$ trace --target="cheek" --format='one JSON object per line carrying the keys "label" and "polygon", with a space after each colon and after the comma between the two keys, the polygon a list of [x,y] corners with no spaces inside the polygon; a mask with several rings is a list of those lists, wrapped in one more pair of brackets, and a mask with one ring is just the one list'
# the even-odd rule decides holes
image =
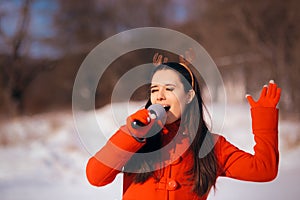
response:
{"label": "cheek", "polygon": [[150,95],[150,99],[151,103],[155,102],[155,98],[156,99],[155,95],[151,94]]}
{"label": "cheek", "polygon": [[174,111],[175,111],[177,115],[181,115],[181,112],[182,114],[185,108],[185,104],[180,101],[177,101],[176,104]]}
{"label": "cheek", "polygon": [[177,94],[179,95],[174,95],[173,100],[173,102],[175,106],[174,111],[178,114],[180,115],[183,111],[185,108],[185,104],[186,106],[185,102],[186,96],[183,94]]}
{"label": "cheek", "polygon": [[186,99],[186,95],[183,93],[175,93],[173,99],[174,97],[174,102],[176,102],[176,104],[180,107],[184,107],[185,105]]}

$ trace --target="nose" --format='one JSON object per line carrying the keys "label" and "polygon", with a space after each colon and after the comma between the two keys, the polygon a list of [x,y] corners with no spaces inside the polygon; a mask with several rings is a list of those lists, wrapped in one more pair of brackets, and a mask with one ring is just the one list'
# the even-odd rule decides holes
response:
{"label": "nose", "polygon": [[163,89],[160,89],[157,94],[157,100],[162,101],[160,100],[165,100],[166,98],[165,99],[165,94]]}

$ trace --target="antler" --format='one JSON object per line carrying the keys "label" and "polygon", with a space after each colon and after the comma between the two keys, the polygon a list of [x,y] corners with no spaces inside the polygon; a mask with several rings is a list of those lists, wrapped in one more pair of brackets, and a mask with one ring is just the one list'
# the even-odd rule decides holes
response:
{"label": "antler", "polygon": [[188,66],[194,59],[196,55],[194,50],[193,48],[189,48],[186,52],[185,50],[185,56],[181,55],[179,57],[179,62],[184,64]]}
{"label": "antler", "polygon": [[163,63],[168,62],[168,58],[167,57],[163,57],[163,55],[158,53],[155,53],[153,57],[153,63],[156,67],[157,66]]}
{"label": "antler", "polygon": [[[196,55],[194,50],[193,48],[189,48],[186,52],[185,50],[185,54],[184,56],[182,55],[179,56],[179,62],[188,66],[194,59]],[[153,62],[154,66],[157,66],[163,63],[168,62],[168,57],[165,57],[161,54],[157,53],[155,53],[153,57]]]}

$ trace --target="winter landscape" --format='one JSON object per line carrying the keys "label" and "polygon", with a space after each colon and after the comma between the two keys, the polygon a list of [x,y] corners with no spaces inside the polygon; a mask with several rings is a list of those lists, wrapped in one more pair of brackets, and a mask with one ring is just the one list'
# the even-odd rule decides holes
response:
{"label": "winter landscape", "polygon": [[[88,159],[93,153],[81,138],[82,134],[77,132],[71,111],[65,111],[26,117],[17,118],[11,121],[2,122],[0,128],[2,145],[0,149],[0,186],[1,200],[37,200],[68,199],[77,200],[81,199],[98,200],[120,200],[122,195],[122,175],[118,175],[113,183],[101,188],[94,187],[89,184],[85,176],[85,166]],[[238,181],[226,178],[219,178],[217,184],[215,193],[212,189],[208,200],[240,199],[247,200],[253,199],[260,200],[270,199],[279,200],[283,199],[290,200],[299,199],[300,193],[298,187],[298,181],[300,177],[300,125],[295,122],[280,120],[279,126],[280,132],[280,165],[278,177],[274,181],[267,183],[255,183]],[[247,104],[226,105],[226,115],[221,134],[241,149],[251,152],[254,143],[252,134],[249,108]],[[104,132],[112,134],[116,128],[111,112],[111,107],[107,106],[94,112],[88,112],[82,113],[82,121],[86,123],[86,130],[91,131],[87,121],[96,115],[99,124]],[[140,104],[133,104],[129,109],[128,113],[141,106]],[[211,117],[223,122],[222,117],[216,114]],[[123,108],[128,105],[120,103],[117,107]],[[92,139],[96,141],[97,137]]]}
{"label": "winter landscape", "polygon": [[[241,149],[253,153],[254,140],[252,132],[249,106],[244,97],[246,92],[257,97],[261,87],[270,80],[274,80],[282,90],[280,103],[279,136],[279,147],[280,155],[279,172],[276,179],[267,183],[258,183],[238,181],[227,178],[218,178],[216,189],[209,194],[208,200],[300,200],[300,192],[298,184],[300,177],[300,58],[300,4],[299,0],[230,1],[218,0],[163,0],[159,1],[141,0],[137,2],[133,0],[0,0],[0,200],[120,200],[122,196],[122,174],[118,175],[114,182],[104,187],[98,188],[91,186],[86,179],[85,170],[87,161],[124,122],[127,116],[141,107],[145,102],[118,103],[126,100],[139,101],[148,98],[148,90],[138,83],[147,79],[149,74],[143,68],[142,75],[135,74],[128,79],[136,84],[124,84],[120,81],[136,68],[153,62],[153,54],[160,53],[170,61],[179,62],[178,56],[186,54],[187,50],[196,46],[196,62],[191,62],[201,79],[200,85],[204,92],[203,98],[209,98],[216,103],[225,100],[231,103],[222,106],[218,103],[211,104],[212,132],[224,135],[226,139]],[[96,111],[82,111],[74,113],[71,109],[75,82],[84,85],[80,89],[79,102],[83,109],[89,109],[90,101],[85,106],[85,100],[95,100]],[[88,56],[91,62],[86,62],[88,66],[94,66],[79,81],[75,81],[84,61]],[[217,75],[221,75],[221,81],[212,78],[210,62],[205,61],[204,56],[215,62]],[[133,87],[138,86],[130,98],[127,86]],[[167,30],[178,33],[180,37],[164,34]],[[197,51],[198,43],[208,53]],[[96,54],[94,50],[101,46],[104,52]],[[195,41],[197,45],[188,45],[187,41]],[[221,95],[224,86],[226,98]],[[113,98],[118,104],[110,105]],[[95,80],[95,92],[91,83]],[[96,55],[96,59],[86,55]],[[205,91],[205,86],[212,88]],[[142,30],[143,34],[137,34]]]}

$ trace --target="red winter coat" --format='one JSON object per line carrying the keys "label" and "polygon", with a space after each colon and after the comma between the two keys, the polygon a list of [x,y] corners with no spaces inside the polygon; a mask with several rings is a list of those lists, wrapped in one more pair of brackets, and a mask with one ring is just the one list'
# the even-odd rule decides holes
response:
{"label": "red winter coat", "polygon": [[[254,155],[244,152],[228,142],[224,137],[214,134],[216,139],[215,152],[219,163],[225,172],[219,176],[226,176],[241,180],[264,182],[273,180],[277,176],[279,158],[278,147],[278,110],[274,108],[255,108],[251,109],[253,133],[256,144],[254,148]],[[192,153],[187,151],[171,163],[167,164],[163,169],[163,175],[158,183],[154,178],[150,178],[143,184],[136,184],[128,174],[124,171],[123,192],[123,200],[205,200],[208,196],[198,197],[192,190],[193,182],[189,181],[184,173],[190,168],[193,162]],[[88,180],[92,185],[99,186],[103,186],[112,182],[134,152],[138,151],[144,144],[138,142],[131,136],[121,131],[117,131],[110,139],[104,147],[91,158],[88,162],[86,170]],[[185,149],[189,143],[187,136],[181,134],[180,142],[177,141],[170,146],[168,150],[170,158],[183,149]],[[164,139],[168,140],[175,125],[167,126],[169,132]]]}

